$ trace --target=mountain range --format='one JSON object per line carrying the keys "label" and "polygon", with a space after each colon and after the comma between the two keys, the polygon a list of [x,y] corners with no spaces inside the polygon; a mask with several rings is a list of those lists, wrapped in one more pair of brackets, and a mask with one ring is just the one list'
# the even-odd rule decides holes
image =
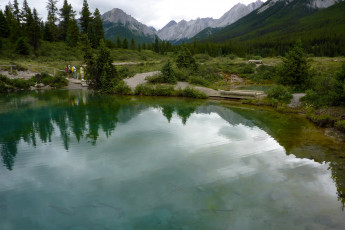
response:
{"label": "mountain range", "polygon": [[[217,42],[226,41],[230,39],[235,39],[243,41],[249,40],[262,39],[274,36],[276,39],[288,37],[292,34],[302,34],[306,35],[306,31],[311,31],[320,30],[320,28],[329,29],[330,24],[338,29],[343,28],[345,17],[341,10],[345,2],[334,5],[345,0],[269,0],[264,3],[260,0],[247,5],[240,3],[236,5],[227,12],[219,19],[207,18],[200,18],[188,21],[184,20],[179,22],[171,21],[161,29],[157,31],[152,27],[146,26],[121,10],[116,8],[102,15],[104,21],[105,37],[115,42],[118,35],[122,39],[126,37],[128,39],[133,38],[138,42],[153,42],[156,36],[162,40],[169,41],[173,43],[179,43],[183,41],[190,41],[194,39],[201,40],[207,40]],[[342,23],[336,23],[328,18],[332,18]]]}
{"label": "mountain range", "polygon": [[219,19],[207,18],[200,18],[188,21],[183,20],[178,23],[174,21],[170,21],[168,24],[158,31],[156,31],[153,27],[149,27],[140,22],[120,9],[116,8],[103,14],[102,18],[104,22],[105,37],[115,43],[118,35],[122,41],[125,37],[128,39],[133,38],[138,42],[152,42],[157,35],[159,39],[177,43],[184,40],[190,39],[201,31],[208,27],[215,28],[220,28],[229,25],[258,8],[264,3],[260,0],[257,1],[247,5],[239,3],[233,7],[220,18]]}

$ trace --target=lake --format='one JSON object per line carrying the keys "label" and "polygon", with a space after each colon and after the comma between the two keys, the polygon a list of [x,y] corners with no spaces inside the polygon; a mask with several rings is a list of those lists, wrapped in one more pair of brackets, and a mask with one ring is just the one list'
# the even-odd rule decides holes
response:
{"label": "lake", "polygon": [[345,144],[324,135],[324,130],[317,128],[302,117],[282,114],[272,111],[220,101],[173,98],[127,97],[99,95],[80,90],[70,91],[56,91],[34,92],[0,96],[0,148],[1,152],[0,179],[0,230],[33,229],[67,230],[92,229],[175,229],[188,230],[299,229],[303,230],[332,229],[345,229]]}

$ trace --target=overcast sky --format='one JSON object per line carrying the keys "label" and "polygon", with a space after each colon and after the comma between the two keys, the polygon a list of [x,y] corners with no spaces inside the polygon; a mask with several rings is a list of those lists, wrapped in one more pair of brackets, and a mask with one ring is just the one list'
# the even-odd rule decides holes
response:
{"label": "overcast sky", "polygon": [[[187,20],[206,17],[220,18],[223,14],[229,10],[235,5],[240,2],[246,4],[246,5],[257,0],[88,0],[89,7],[92,12],[97,8],[99,9],[102,14],[114,8],[119,8],[139,21],[149,26],[152,26],[159,30],[169,22],[169,21],[174,20],[178,22],[183,19]],[[27,0],[31,8],[36,8],[41,18],[46,19],[47,15],[45,7],[47,0]],[[81,11],[83,0],[67,0],[72,5],[73,9],[78,13],[77,18],[79,17],[79,12]],[[3,9],[8,0],[0,0],[0,7]],[[61,8],[64,0],[58,0],[58,8]],[[21,9],[23,0],[18,0]]]}

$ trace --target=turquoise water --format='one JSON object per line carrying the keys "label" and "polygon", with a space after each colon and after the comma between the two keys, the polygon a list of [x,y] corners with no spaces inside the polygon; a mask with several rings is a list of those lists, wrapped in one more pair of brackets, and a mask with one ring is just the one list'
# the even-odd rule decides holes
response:
{"label": "turquoise water", "polygon": [[49,91],[38,93],[34,92],[0,97],[0,144],[2,163],[0,167],[0,229],[184,229],[220,229],[345,229],[344,199],[345,183],[345,145],[323,135],[322,131],[300,117],[217,102],[169,98],[152,98],[105,96],[91,94],[86,91]]}

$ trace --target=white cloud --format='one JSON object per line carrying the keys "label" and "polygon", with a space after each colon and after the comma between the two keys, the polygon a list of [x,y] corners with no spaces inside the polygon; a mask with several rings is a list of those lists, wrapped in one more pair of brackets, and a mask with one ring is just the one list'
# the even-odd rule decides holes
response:
{"label": "white cloud", "polygon": [[[208,17],[218,18],[220,17],[238,3],[248,4],[257,0],[254,0],[190,0],[189,1],[183,0],[125,0],[114,0],[110,1],[104,0],[88,0],[89,7],[92,12],[97,8],[99,9],[102,14],[114,8],[119,8],[132,16],[141,22],[149,26],[153,26],[158,30],[172,20],[179,21],[183,19],[188,20],[199,18]],[[36,8],[41,18],[45,20],[47,16],[45,7],[46,5],[46,0],[43,3],[42,0],[28,0],[29,6],[32,8]],[[79,14],[83,4],[83,0],[67,0],[72,5],[74,10]],[[2,10],[6,4],[6,0],[1,0],[0,7]],[[59,0],[58,4],[58,8],[62,8],[63,0]],[[23,0],[19,0],[20,7],[22,7]]]}

